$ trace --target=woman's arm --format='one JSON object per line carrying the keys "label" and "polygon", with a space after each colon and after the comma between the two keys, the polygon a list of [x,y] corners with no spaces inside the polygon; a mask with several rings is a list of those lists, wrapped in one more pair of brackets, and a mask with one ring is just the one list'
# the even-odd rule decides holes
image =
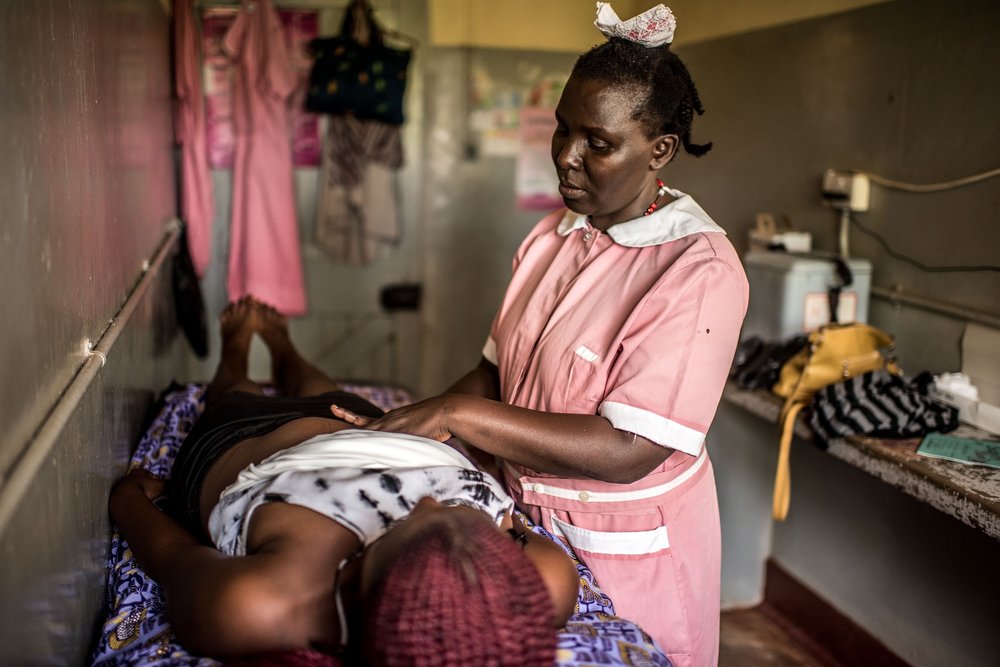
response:
{"label": "woman's arm", "polygon": [[128,541],[129,545],[147,573],[161,584],[165,584],[172,574],[176,554],[185,550],[202,546],[196,537],[157,508],[153,503],[164,495],[166,481],[138,468],[118,481],[112,490],[109,502],[109,508],[112,519]]}
{"label": "woman's arm", "polygon": [[662,463],[674,450],[654,443],[640,436],[616,429],[603,416],[549,413],[514,406],[472,395],[443,394],[390,412],[376,420],[369,421],[333,406],[334,414],[352,423],[374,430],[415,434],[442,441],[455,436],[486,452],[549,474],[572,477],[587,477],[615,483],[629,483],[642,478]]}
{"label": "woman's arm", "polygon": [[134,470],[120,480],[112,491],[109,507],[113,519],[146,572],[160,583],[166,595],[168,616],[180,642],[191,651],[209,656],[228,656],[307,646],[309,641],[290,619],[287,598],[282,591],[282,579],[287,573],[287,558],[279,551],[264,552],[244,557],[226,556],[213,547],[201,544],[197,538],[155,506],[152,501],[162,494],[164,482],[141,470]]}

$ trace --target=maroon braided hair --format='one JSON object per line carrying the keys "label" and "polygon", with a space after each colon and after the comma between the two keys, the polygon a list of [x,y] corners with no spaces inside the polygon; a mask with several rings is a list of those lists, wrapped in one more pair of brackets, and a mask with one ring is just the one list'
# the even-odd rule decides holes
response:
{"label": "maroon braided hair", "polygon": [[391,667],[550,666],[554,663],[556,632],[552,622],[553,605],[541,576],[516,543],[485,521],[451,516],[430,523],[388,567],[372,595],[366,614],[364,651],[371,664]]}

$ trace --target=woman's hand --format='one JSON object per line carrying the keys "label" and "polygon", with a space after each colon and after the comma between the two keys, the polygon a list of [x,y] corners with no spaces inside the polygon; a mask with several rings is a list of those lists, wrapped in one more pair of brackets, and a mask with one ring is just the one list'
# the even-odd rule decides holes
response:
{"label": "woman's hand", "polygon": [[447,395],[440,395],[390,411],[378,419],[373,419],[361,416],[335,405],[331,405],[331,412],[337,417],[357,427],[376,431],[402,433],[421,436],[443,442],[451,438],[452,434],[447,425],[448,401]]}
{"label": "woman's hand", "polygon": [[119,480],[114,486],[111,492],[109,503],[114,516],[116,508],[127,509],[132,502],[139,497],[139,494],[151,503],[163,497],[166,490],[166,480],[162,479],[143,469],[134,469]]}

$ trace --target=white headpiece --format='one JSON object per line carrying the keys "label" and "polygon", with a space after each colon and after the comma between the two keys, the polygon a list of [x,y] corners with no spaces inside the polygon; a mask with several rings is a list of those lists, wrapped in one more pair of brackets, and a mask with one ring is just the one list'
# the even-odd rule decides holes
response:
{"label": "white headpiece", "polygon": [[633,18],[622,22],[609,3],[597,2],[597,18],[594,25],[607,37],[620,37],[647,47],[658,47],[672,42],[676,25],[676,19],[669,8],[660,4]]}

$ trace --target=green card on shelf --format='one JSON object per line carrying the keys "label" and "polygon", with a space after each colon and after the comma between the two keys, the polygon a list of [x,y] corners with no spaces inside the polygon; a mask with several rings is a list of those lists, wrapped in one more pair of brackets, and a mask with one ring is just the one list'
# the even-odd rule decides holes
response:
{"label": "green card on shelf", "polygon": [[924,437],[916,453],[924,456],[949,460],[968,464],[989,466],[995,468],[1000,468],[1000,441],[995,441],[963,438],[934,433]]}

